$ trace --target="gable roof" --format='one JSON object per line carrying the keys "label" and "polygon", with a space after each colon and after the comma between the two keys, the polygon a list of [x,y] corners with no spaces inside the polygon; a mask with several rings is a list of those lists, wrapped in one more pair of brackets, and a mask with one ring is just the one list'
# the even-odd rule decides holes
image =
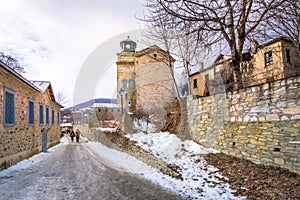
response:
{"label": "gable roof", "polygon": [[49,91],[49,95],[51,100],[55,102],[56,102],[52,87],[51,88],[51,84],[50,81],[35,81],[31,80],[30,82],[40,89],[43,92],[41,93],[45,93],[47,89]]}
{"label": "gable roof", "polygon": [[270,45],[280,41],[285,41],[291,43],[292,43],[292,40],[287,37],[283,36],[279,36],[281,37],[278,37],[267,42],[257,46],[257,48],[263,48]]}
{"label": "gable roof", "polygon": [[[151,46],[150,46],[146,48],[136,52],[135,54],[137,57],[145,55],[151,53],[151,52],[157,50],[155,51],[160,51],[165,54],[167,54],[169,53],[158,46],[157,45],[153,45]],[[175,61],[175,59],[171,56],[172,61]]]}
{"label": "gable roof", "polygon": [[49,86],[51,86],[51,83],[48,81],[36,81],[30,80],[30,82],[40,89],[42,92],[46,92],[45,91]]}

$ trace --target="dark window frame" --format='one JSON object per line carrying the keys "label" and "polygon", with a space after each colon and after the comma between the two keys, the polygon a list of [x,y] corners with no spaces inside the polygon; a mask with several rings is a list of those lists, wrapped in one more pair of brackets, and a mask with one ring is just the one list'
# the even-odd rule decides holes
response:
{"label": "dark window frame", "polygon": [[34,113],[34,100],[30,98],[28,100],[28,125],[30,126],[34,125],[35,116]]}
{"label": "dark window frame", "polygon": [[273,64],[273,56],[272,51],[267,51],[269,52],[265,52],[264,55],[265,66],[267,66]]}
{"label": "dark window frame", "polygon": [[43,104],[39,104],[39,123],[40,125],[44,125],[44,105]]}
{"label": "dark window frame", "polygon": [[60,122],[60,111],[57,111],[57,124],[61,123]]}
{"label": "dark window frame", "polygon": [[[3,115],[4,119],[3,122],[4,126],[14,126],[15,124],[15,93],[14,91],[7,88],[4,88],[4,108],[3,112],[4,116]],[[10,111],[8,110],[12,110],[12,112]],[[13,99],[8,99],[11,98]]]}
{"label": "dark window frame", "polygon": [[52,114],[52,125],[56,124],[55,123],[55,110],[53,108],[51,112]]}
{"label": "dark window frame", "polygon": [[291,65],[291,58],[290,53],[290,49],[286,49],[286,57],[287,63],[290,63]]}
{"label": "dark window frame", "polygon": [[46,106],[46,111],[45,109],[46,115],[46,125],[49,125],[50,121],[49,118],[50,120],[49,115],[50,117],[49,113],[50,115],[49,110],[49,106]]}
{"label": "dark window frame", "polygon": [[197,78],[196,78],[194,79],[193,80],[193,87],[194,89],[199,87],[198,86]]}

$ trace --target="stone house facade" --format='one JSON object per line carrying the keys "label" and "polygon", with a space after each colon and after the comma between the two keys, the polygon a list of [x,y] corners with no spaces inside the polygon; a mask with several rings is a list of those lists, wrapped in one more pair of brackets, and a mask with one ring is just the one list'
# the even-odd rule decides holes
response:
{"label": "stone house facade", "polygon": [[42,150],[42,135],[41,131],[44,129],[48,130],[47,135],[47,147],[60,143],[60,128],[59,123],[60,119],[60,109],[62,106],[55,102],[55,100],[50,82],[36,81],[29,81],[6,65],[0,61],[0,114],[0,133],[1,137],[0,144],[0,169],[3,169],[12,165],[37,153]]}
{"label": "stone house facade", "polygon": [[[240,70],[242,74],[242,82],[244,88],[257,85],[276,80],[278,80],[294,76],[300,75],[300,53],[290,40],[284,37],[280,37],[262,45],[259,45],[255,42],[250,51],[243,53],[243,61],[241,64]],[[213,65],[205,69],[201,69],[197,72],[190,75],[192,83],[192,94],[198,96],[206,96],[220,93],[234,89],[233,88],[233,77],[231,67],[231,58],[221,54],[216,60]]]}
{"label": "stone house facade", "polygon": [[[136,43],[128,38],[128,39],[121,42],[121,53],[117,54],[118,58],[117,65],[117,88],[119,92],[118,99],[117,98],[118,103],[123,105],[125,110],[128,110],[133,112],[137,110],[142,110],[146,112],[154,109],[164,108],[174,100],[174,85],[171,73],[174,69],[174,65],[175,59],[170,56],[167,52],[155,45],[151,46],[140,51],[135,51]],[[170,68],[168,64],[169,59],[172,67]]]}

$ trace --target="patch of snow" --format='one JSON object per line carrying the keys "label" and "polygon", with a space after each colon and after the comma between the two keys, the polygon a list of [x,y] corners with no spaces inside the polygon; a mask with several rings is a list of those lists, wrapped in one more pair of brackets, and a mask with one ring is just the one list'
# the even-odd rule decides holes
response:
{"label": "patch of snow", "polygon": [[70,142],[70,138],[65,136],[60,139],[60,143],[65,144],[69,144]]}
{"label": "patch of snow", "polygon": [[234,191],[230,188],[228,184],[222,181],[223,177],[217,168],[208,165],[202,155],[209,153],[218,153],[217,150],[205,148],[190,140],[182,141],[175,135],[167,132],[162,132],[158,133],[152,133],[146,134],[142,133],[128,134],[125,136],[138,144],[137,145],[154,155],[175,168],[182,174],[183,180],[176,180],[176,186],[181,185],[181,187],[176,187],[176,192],[177,192],[186,198],[197,199],[245,199],[245,197],[235,197],[233,194]]}
{"label": "patch of snow", "polygon": [[117,131],[117,127],[113,128],[106,128],[98,127],[94,129],[97,129],[95,130],[106,132],[116,132]]}

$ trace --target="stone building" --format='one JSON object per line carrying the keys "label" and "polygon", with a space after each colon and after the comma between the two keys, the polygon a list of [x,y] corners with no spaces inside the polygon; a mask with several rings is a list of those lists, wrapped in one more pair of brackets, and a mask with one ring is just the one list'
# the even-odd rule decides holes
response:
{"label": "stone building", "polygon": [[94,103],[91,107],[95,109],[95,112],[97,119],[99,122],[109,120],[120,120],[122,114],[121,111],[120,105],[116,103],[115,99],[111,99],[113,100],[110,102],[106,102]]}
{"label": "stone building", "polygon": [[[244,88],[257,85],[298,75],[300,74],[300,53],[290,40],[284,37],[280,37],[262,45],[255,44],[251,45],[251,49],[243,54],[242,61],[240,69],[242,74],[242,82]],[[199,96],[206,96],[223,92],[228,91],[233,89],[233,79],[230,56],[220,55],[212,65],[204,69],[202,68],[197,72],[190,75],[192,83],[192,94]]]}
{"label": "stone building", "polygon": [[[119,104],[122,104],[124,109],[131,111],[142,110],[146,112],[155,109],[163,108],[174,100],[174,85],[171,73],[174,69],[174,65],[175,59],[170,56],[167,52],[155,45],[151,46],[140,51],[135,51],[137,44],[128,37],[128,38],[120,43],[121,48],[121,52],[117,54],[118,58],[117,63],[117,88],[119,92],[117,100]],[[170,68],[168,63],[172,64]]]}
{"label": "stone building", "polygon": [[0,144],[0,169],[2,169],[12,165],[41,151],[42,149],[42,135],[41,131],[44,129],[48,130],[47,135],[47,147],[60,143],[60,128],[59,123],[60,119],[60,109],[62,106],[55,102],[53,91],[50,82],[36,81],[29,81],[6,65],[0,61],[0,113],[4,113],[0,117],[0,133],[1,137]]}

